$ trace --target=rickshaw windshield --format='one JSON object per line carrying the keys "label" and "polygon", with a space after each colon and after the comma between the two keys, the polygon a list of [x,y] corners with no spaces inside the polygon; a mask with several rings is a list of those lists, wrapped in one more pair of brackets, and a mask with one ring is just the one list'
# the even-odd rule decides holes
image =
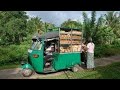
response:
{"label": "rickshaw windshield", "polygon": [[32,44],[31,49],[34,50],[41,50],[42,44],[40,41],[33,41]]}

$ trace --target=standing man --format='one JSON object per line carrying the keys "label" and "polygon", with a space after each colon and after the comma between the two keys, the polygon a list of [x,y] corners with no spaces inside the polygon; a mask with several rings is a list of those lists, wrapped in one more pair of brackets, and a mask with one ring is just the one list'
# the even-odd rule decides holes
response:
{"label": "standing man", "polygon": [[95,46],[93,42],[92,43],[92,38],[89,38],[87,46],[87,69],[93,69],[94,70],[95,69],[94,60],[94,50]]}

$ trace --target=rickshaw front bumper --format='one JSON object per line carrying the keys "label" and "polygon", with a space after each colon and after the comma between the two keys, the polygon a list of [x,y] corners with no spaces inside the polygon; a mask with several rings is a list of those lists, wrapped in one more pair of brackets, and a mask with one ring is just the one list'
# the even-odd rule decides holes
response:
{"label": "rickshaw front bumper", "polygon": [[32,66],[29,64],[27,63],[21,66],[23,67],[20,68],[25,69],[29,69],[34,70]]}

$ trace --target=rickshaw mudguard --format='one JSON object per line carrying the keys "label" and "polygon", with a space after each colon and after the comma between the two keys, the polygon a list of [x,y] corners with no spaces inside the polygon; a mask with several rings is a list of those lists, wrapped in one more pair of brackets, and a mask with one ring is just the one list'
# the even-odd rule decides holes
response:
{"label": "rickshaw mudguard", "polygon": [[28,68],[32,70],[34,70],[32,66],[31,65],[27,63],[27,64],[22,65],[22,69],[24,69]]}

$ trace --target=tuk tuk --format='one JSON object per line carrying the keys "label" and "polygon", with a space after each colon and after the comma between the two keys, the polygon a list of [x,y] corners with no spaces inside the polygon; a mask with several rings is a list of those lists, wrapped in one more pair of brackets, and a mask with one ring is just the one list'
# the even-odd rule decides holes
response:
{"label": "tuk tuk", "polygon": [[72,69],[73,72],[77,72],[78,70],[78,65],[81,65],[81,53],[82,35],[82,31],[78,29],[61,28],[57,28],[57,30],[45,33],[45,34],[32,38],[32,43],[31,47],[28,51],[28,61],[22,65],[22,75],[26,77],[31,76],[35,70],[36,73],[45,73],[56,72],[60,70],[68,69]]}

